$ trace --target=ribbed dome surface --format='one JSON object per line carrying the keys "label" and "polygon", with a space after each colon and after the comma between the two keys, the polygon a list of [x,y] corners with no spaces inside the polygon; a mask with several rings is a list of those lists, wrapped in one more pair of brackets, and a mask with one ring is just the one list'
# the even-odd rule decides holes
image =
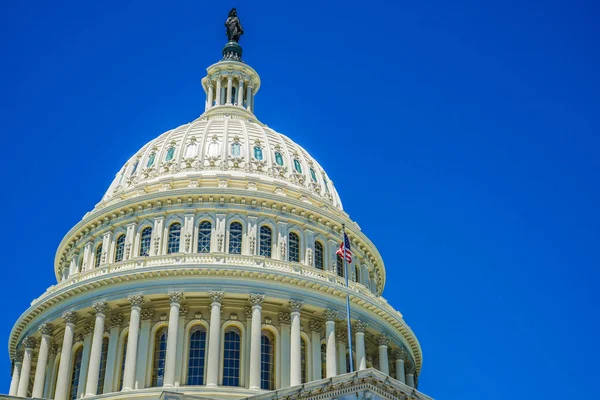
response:
{"label": "ribbed dome surface", "polygon": [[195,179],[202,183],[203,178],[226,180],[233,179],[264,183],[269,183],[269,191],[274,186],[299,191],[299,195],[315,197],[342,210],[341,201],[332,183],[317,161],[300,146],[285,136],[252,119],[235,113],[229,114],[224,113],[208,117],[204,115],[194,121],[164,133],[141,148],[119,171],[99,205],[101,207],[118,199],[124,194],[142,187],[159,183]]}

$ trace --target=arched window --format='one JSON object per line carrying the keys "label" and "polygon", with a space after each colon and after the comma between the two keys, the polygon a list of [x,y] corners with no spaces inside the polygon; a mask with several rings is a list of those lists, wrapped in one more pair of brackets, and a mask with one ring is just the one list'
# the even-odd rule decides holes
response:
{"label": "arched window", "polygon": [[239,331],[235,328],[231,328],[224,334],[224,347],[223,370],[223,386],[239,386],[240,368],[240,349],[241,339]]}
{"label": "arched window", "polygon": [[302,167],[300,161],[296,159],[294,159],[294,166],[295,170],[299,173],[302,173]]}
{"label": "arched window", "polygon": [[284,164],[283,158],[280,152],[275,152],[275,160],[278,165],[283,166]]}
{"label": "arched window", "polygon": [[136,160],[133,167],[131,172],[130,175],[130,176],[134,174],[137,170],[139,162],[139,160]]}
{"label": "arched window", "polygon": [[153,363],[152,378],[152,382],[151,387],[158,387],[163,386],[165,364],[167,341],[167,327],[163,327],[157,331],[155,338],[154,353]]}
{"label": "arched window", "polygon": [[208,146],[208,155],[214,157],[218,156],[219,154],[219,145],[218,141],[215,140],[217,139],[213,139],[213,140]]}
{"label": "arched window", "polygon": [[73,359],[73,364],[71,378],[71,384],[69,394],[69,399],[74,400],[77,398],[78,385],[79,385],[80,372],[82,363],[82,358],[83,348],[79,347],[75,353]]}
{"label": "arched window", "polygon": [[191,332],[190,337],[189,349],[188,366],[188,372],[187,385],[204,385],[205,358],[206,348],[206,330],[201,326],[195,326]]}
{"label": "arched window", "polygon": [[198,245],[198,253],[210,253],[211,234],[212,226],[210,221],[204,221],[199,224]]}
{"label": "arched window", "polygon": [[167,151],[165,159],[167,162],[172,160],[174,156],[175,149],[174,147],[170,147]]}
{"label": "arched window", "polygon": [[120,374],[119,385],[118,390],[120,391],[121,390],[123,386],[124,372],[126,357],[127,348],[128,334],[126,334],[123,339],[123,345],[121,363]]}
{"label": "arched window", "polygon": [[353,281],[355,282],[360,283],[360,270],[358,265],[356,263],[354,267],[354,272]]}
{"label": "arched window", "polygon": [[274,376],[274,341],[271,333],[267,331],[263,331],[261,337],[261,389],[268,390],[274,390],[275,383]]}
{"label": "arched window", "polygon": [[257,146],[255,146],[254,149],[254,158],[259,161],[261,161],[263,158],[263,152],[261,147]]}
{"label": "arched window", "polygon": [[306,355],[307,355],[306,351],[307,347],[306,342],[304,338],[301,338],[301,380],[303,384],[307,382],[308,381],[307,372],[308,372],[307,365],[307,359]]}
{"label": "arched window", "polygon": [[97,388],[97,393],[101,394],[104,390],[105,375],[108,349],[109,339],[105,336],[102,341],[100,365]]}
{"label": "arched window", "polygon": [[174,222],[176,223],[171,224],[169,228],[168,239],[167,254],[171,254],[174,253],[179,252],[180,245],[181,225],[179,222]]}
{"label": "arched window", "polygon": [[119,262],[123,260],[124,256],[124,251],[126,234],[122,234],[120,235],[119,235],[116,241],[115,256],[115,262]]}
{"label": "arched window", "polygon": [[289,250],[288,253],[289,257],[288,257],[290,262],[299,262],[299,252],[300,240],[298,234],[291,232],[288,236],[288,242],[289,240],[288,246]]}
{"label": "arched window", "polygon": [[140,244],[140,256],[149,256],[150,252],[151,241],[152,233],[152,229],[151,227],[147,227],[142,230]]}
{"label": "arched window", "polygon": [[260,236],[259,255],[264,257],[271,258],[272,246],[272,231],[269,226],[263,225],[260,229]]}
{"label": "arched window", "polygon": [[242,240],[242,227],[241,223],[237,222],[230,223],[229,236],[229,254],[241,254]]}
{"label": "arched window", "polygon": [[315,268],[323,270],[324,266],[324,255],[323,246],[321,242],[317,241],[315,243],[315,259],[314,264],[315,262]]}
{"label": "arched window", "polygon": [[147,166],[145,167],[149,168],[153,166],[155,159],[156,155],[154,152],[150,154],[148,159]]}
{"label": "arched window", "polygon": [[326,192],[329,193],[330,193],[329,187],[328,185],[328,181],[324,174],[323,176],[323,180]]}
{"label": "arched window", "polygon": [[343,277],[344,277],[344,270],[343,261],[342,257],[338,254],[337,256],[336,254],[336,271],[338,276]]}
{"label": "arched window", "polygon": [[96,249],[95,257],[95,261],[94,263],[95,267],[99,267],[101,262],[102,250],[102,244],[99,244],[97,248]]}
{"label": "arched window", "polygon": [[311,177],[314,182],[317,182],[317,177],[315,172],[313,168],[310,168],[310,173]]}
{"label": "arched window", "polygon": [[231,155],[234,157],[239,157],[241,154],[241,147],[240,143],[233,143],[231,146]]}
{"label": "arched window", "polygon": [[191,143],[186,147],[185,154],[185,158],[191,158],[195,156],[196,154],[197,149],[197,145],[195,143]]}

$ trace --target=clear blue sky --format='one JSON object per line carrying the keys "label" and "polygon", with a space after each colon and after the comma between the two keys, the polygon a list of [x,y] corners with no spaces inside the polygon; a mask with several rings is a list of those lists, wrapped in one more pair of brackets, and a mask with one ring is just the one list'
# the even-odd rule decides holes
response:
{"label": "clear blue sky", "polygon": [[[472,399],[593,398],[597,396],[599,342],[600,224],[598,174],[600,165],[599,9],[592,1],[500,1],[338,2],[155,2],[149,1],[55,2],[3,1],[0,5],[1,71],[0,121],[4,143],[2,177],[4,306],[0,334],[5,344],[14,321],[53,281],[53,257],[61,237],[99,200],[120,166],[145,143],[168,129],[195,119],[203,110],[204,95],[199,83],[208,65],[218,61],[225,38],[223,23],[230,7],[236,6],[246,33],[241,39],[245,61],[257,70],[264,81],[256,100],[257,117],[301,144],[322,164],[336,184],[347,211],[379,248],[389,272],[385,296],[403,315],[421,340],[424,356],[420,390],[439,399]],[[8,392],[10,362],[4,346],[0,368],[0,392]]]}

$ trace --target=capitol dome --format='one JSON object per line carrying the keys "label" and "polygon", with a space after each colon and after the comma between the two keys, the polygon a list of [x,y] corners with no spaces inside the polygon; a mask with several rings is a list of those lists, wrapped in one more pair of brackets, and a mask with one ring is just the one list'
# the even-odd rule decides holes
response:
{"label": "capitol dome", "polygon": [[[224,47],[222,60],[208,68],[202,83],[206,96],[204,113],[192,122],[166,132],[146,144],[123,165],[99,203],[65,235],[56,252],[54,267],[56,281],[18,318],[9,336],[9,351],[13,367],[9,398],[90,399],[243,399],[266,400],[283,398],[324,399],[430,399],[416,389],[423,359],[420,344],[401,314],[381,296],[386,282],[385,266],[377,249],[344,210],[333,183],[317,161],[296,143],[258,121],[254,113],[255,97],[260,86],[259,74],[241,60],[240,27],[234,8],[227,21],[229,41]],[[352,254],[340,252],[345,235]]]}

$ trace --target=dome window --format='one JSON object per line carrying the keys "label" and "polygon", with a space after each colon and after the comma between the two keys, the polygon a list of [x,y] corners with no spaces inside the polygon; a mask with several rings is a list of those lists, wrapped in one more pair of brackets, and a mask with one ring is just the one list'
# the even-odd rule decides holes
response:
{"label": "dome window", "polygon": [[213,136],[213,140],[208,146],[208,155],[212,157],[215,157],[219,155],[219,144],[215,136],[214,138]]}
{"label": "dome window", "polygon": [[193,143],[191,144],[189,144],[186,148],[185,154],[185,158],[192,158],[195,156],[197,148],[197,145]]}
{"label": "dome window", "polygon": [[310,168],[310,173],[311,177],[314,182],[317,182],[317,179],[316,174],[313,168]]}
{"label": "dome window", "polygon": [[238,143],[233,143],[231,146],[231,155],[234,157],[239,157],[241,153],[241,145]]}
{"label": "dome window", "polygon": [[140,251],[139,255],[142,256],[149,256],[152,234],[152,229],[151,227],[147,227],[145,228],[144,228],[141,234],[140,245]]}
{"label": "dome window", "polygon": [[204,377],[207,331],[201,326],[195,326],[189,340],[188,372],[188,378],[187,385],[204,385]]}
{"label": "dome window", "polygon": [[295,170],[299,173],[302,173],[302,167],[300,161],[298,159],[294,159],[294,166]]}
{"label": "dome window", "polygon": [[283,158],[280,152],[275,152],[275,160],[278,165],[283,166],[284,162],[283,163]]}
{"label": "dome window", "polygon": [[149,168],[153,166],[155,159],[156,154],[154,152],[152,153],[151,153],[148,159],[147,166],[145,167]]}
{"label": "dome window", "polygon": [[139,160],[135,160],[137,161],[135,162],[131,172],[130,175],[130,176],[134,174],[137,170],[139,162]]}
{"label": "dome window", "polygon": [[326,192],[329,193],[330,193],[328,185],[328,181],[326,177],[323,174],[323,180],[325,187]]}
{"label": "dome window", "polygon": [[255,146],[254,149],[254,158],[259,161],[263,160],[263,152],[261,147]]}
{"label": "dome window", "polygon": [[241,336],[238,330],[234,328],[229,328],[227,332],[224,335],[224,352],[223,373],[222,371],[223,381],[223,386],[239,386],[240,382],[240,361],[241,355],[240,351],[241,347]]}
{"label": "dome window", "polygon": [[211,235],[212,225],[210,221],[204,221],[199,224],[198,247],[198,253],[210,253],[210,249]]}
{"label": "dome window", "polygon": [[174,147],[170,147],[167,151],[165,159],[166,163],[167,162],[172,160],[174,156],[175,149]]}
{"label": "dome window", "polygon": [[181,229],[181,224],[178,222],[174,222],[176,223],[171,224],[169,228],[168,239],[167,254],[171,254],[174,253],[179,252],[180,243]]}
{"label": "dome window", "polygon": [[260,229],[260,236],[259,255],[264,257],[271,258],[272,248],[272,231],[270,227],[263,225]]}
{"label": "dome window", "polygon": [[242,242],[242,225],[238,222],[234,222],[230,224],[229,236],[230,234],[229,243],[229,254],[241,254]]}
{"label": "dome window", "polygon": [[291,232],[288,236],[288,242],[289,240],[288,248],[289,246],[288,257],[290,262],[299,262],[300,260],[299,250],[300,244],[300,240],[299,236],[295,232]]}

